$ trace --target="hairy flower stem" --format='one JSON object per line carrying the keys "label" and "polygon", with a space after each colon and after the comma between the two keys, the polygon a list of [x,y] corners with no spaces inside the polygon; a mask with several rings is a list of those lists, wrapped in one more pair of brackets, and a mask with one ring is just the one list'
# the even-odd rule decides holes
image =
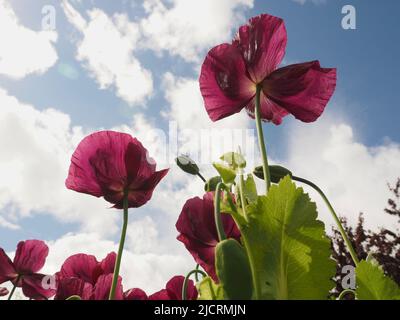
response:
{"label": "hairy flower stem", "polygon": [[123,206],[123,224],[117,257],[114,270],[112,286],[110,291],[109,300],[114,300],[115,296],[116,289],[118,281],[123,251],[128,223],[128,193],[126,192],[124,193]]}
{"label": "hairy flower stem", "polygon": [[202,176],[200,172],[198,172],[197,175],[204,183],[207,182],[205,178]]}
{"label": "hairy flower stem", "polygon": [[267,194],[271,184],[270,178],[270,174],[267,155],[266,147],[263,133],[261,117],[261,106],[260,102],[261,92],[262,88],[261,85],[257,85],[256,91],[255,108],[255,116],[257,132],[260,151],[261,155],[262,155],[263,169],[264,178],[266,186],[266,194]]}
{"label": "hairy flower stem", "polygon": [[214,206],[214,217],[217,231],[218,235],[219,241],[222,241],[226,239],[226,236],[223,224],[220,210],[221,200],[221,196],[223,185],[220,181],[217,186],[215,191]]}
{"label": "hairy flower stem", "polygon": [[332,215],[346,244],[348,250],[350,254],[355,265],[356,266],[358,265],[359,261],[359,260],[355,251],[337,215],[333,207],[326,196],[320,188],[316,185],[310,181],[299,177],[293,176],[292,178],[293,180],[301,182],[308,185],[317,191],[323,199]]}
{"label": "hairy flower stem", "polygon": [[20,275],[19,275],[16,280],[14,284],[13,283],[13,287],[7,299],[7,300],[11,300],[12,297],[16,289],[18,283],[20,279]]}
{"label": "hairy flower stem", "polygon": [[[204,277],[208,277],[206,273],[202,271],[197,269],[197,266],[196,269],[189,272],[185,278],[183,283],[182,290],[182,300],[187,300],[187,291],[189,280],[192,274],[195,274],[196,278],[197,279],[198,279],[198,274],[200,274]],[[195,280],[197,281],[199,280]]]}

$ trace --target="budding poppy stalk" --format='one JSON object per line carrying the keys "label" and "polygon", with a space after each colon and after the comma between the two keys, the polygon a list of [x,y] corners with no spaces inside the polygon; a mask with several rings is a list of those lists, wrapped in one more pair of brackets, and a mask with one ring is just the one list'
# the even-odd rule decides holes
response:
{"label": "budding poppy stalk", "polygon": [[187,173],[193,175],[197,175],[204,182],[206,182],[206,180],[201,174],[198,165],[189,157],[185,155],[180,155],[180,156],[176,158],[176,163],[180,169]]}

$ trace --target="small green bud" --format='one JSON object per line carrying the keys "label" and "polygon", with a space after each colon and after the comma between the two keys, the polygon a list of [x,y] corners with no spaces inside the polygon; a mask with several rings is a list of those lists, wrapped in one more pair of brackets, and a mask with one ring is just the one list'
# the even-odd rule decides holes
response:
{"label": "small green bud", "polygon": [[192,159],[185,155],[181,155],[176,158],[176,162],[179,168],[181,168],[183,171],[192,175],[198,175],[199,173],[199,168],[195,162]]}
{"label": "small green bud", "polygon": [[[285,167],[277,165],[272,165],[270,166],[269,166],[271,182],[274,183],[279,183],[279,181],[283,178],[288,175],[292,178],[292,172],[285,168]],[[263,168],[262,166],[258,166],[253,170],[254,175],[263,180],[264,179]]]}
{"label": "small green bud", "polygon": [[228,152],[221,156],[220,159],[221,160],[227,163],[232,169],[237,170],[235,169],[240,168],[242,169],[246,167],[246,161],[242,155],[238,153],[232,152]]}
{"label": "small green bud", "polygon": [[220,176],[217,176],[213,177],[206,182],[204,188],[206,192],[210,192],[215,191],[218,184],[218,183],[222,182],[222,180]]}

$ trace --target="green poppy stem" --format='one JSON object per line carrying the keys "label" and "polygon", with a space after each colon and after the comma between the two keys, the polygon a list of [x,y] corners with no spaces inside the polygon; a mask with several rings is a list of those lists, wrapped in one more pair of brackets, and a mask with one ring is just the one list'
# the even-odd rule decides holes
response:
{"label": "green poppy stem", "polygon": [[206,182],[206,179],[204,178],[200,172],[198,172],[197,175],[203,182]]}
{"label": "green poppy stem", "polygon": [[112,286],[110,291],[109,300],[114,300],[119,276],[120,268],[125,241],[127,228],[128,224],[128,193],[126,192],[124,193],[123,204],[123,224],[117,257],[114,270]]}
{"label": "green poppy stem", "polygon": [[[196,268],[196,269],[189,272],[185,278],[184,281],[182,288],[182,300],[187,300],[187,292],[189,280],[192,274],[195,274],[196,276],[196,280],[197,278],[198,280],[197,275],[200,274],[204,277],[207,277],[207,274],[204,272],[200,270]],[[197,279],[196,281],[198,281]]]}
{"label": "green poppy stem", "polygon": [[241,204],[243,212],[244,217],[247,219],[246,206],[245,198],[244,193],[244,179],[243,172],[241,171],[239,179],[239,188]]}
{"label": "green poppy stem", "polygon": [[222,241],[226,239],[226,236],[223,224],[220,210],[221,200],[221,193],[223,186],[224,185],[220,182],[217,186],[215,191],[214,206],[214,217],[217,231],[218,235],[219,241]]}
{"label": "green poppy stem", "polygon": [[350,254],[355,265],[356,267],[359,263],[359,260],[355,251],[341,223],[339,218],[330,202],[326,196],[320,188],[316,185],[310,181],[299,177],[293,176],[292,178],[293,180],[301,182],[308,185],[317,191],[320,195],[326,204],[337,225],[338,228],[346,244],[348,250]]}
{"label": "green poppy stem", "polygon": [[261,85],[257,85],[256,89],[255,104],[255,116],[257,132],[260,151],[260,152],[262,156],[263,167],[264,181],[265,179],[266,194],[267,194],[271,184],[270,173],[269,169],[267,153],[266,148],[262,126],[261,115],[261,106],[260,102],[261,92],[262,88]]}
{"label": "green poppy stem", "polygon": [[12,297],[15,292],[17,285],[20,279],[20,275],[18,275],[18,277],[16,279],[15,284],[14,282],[13,287],[7,299],[7,300],[11,300]]}

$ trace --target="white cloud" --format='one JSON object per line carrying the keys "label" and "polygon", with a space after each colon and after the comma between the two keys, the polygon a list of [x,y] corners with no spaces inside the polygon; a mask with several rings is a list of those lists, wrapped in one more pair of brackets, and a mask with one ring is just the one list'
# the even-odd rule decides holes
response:
{"label": "white cloud", "polygon": [[8,2],[5,0],[0,0],[0,75],[3,74],[12,78],[19,79],[34,73],[41,74],[45,72],[56,63],[58,56],[53,44],[57,41],[57,33],[53,31],[41,31],[37,32],[25,27],[19,22],[18,18]]}
{"label": "white cloud", "polygon": [[76,10],[70,5],[68,1],[63,1],[62,5],[65,13],[69,21],[82,35],[82,40],[77,42],[77,60],[82,61],[92,77],[95,78],[100,88],[103,89],[114,87],[116,91],[116,95],[124,100],[131,105],[139,105],[145,102],[147,98],[151,95],[153,88],[153,82],[151,72],[143,67],[133,53],[137,47],[140,36],[139,28],[137,24],[130,22],[126,14],[116,14],[110,17],[100,9],[93,9],[87,12],[89,19],[87,20]]}
{"label": "white cloud", "polygon": [[[400,144],[393,142],[388,142],[375,147],[369,147],[358,141],[350,124],[345,121],[339,121],[337,117],[327,116],[312,125],[306,125],[298,123],[294,124],[290,132],[288,155],[284,163],[298,176],[303,177],[312,181],[322,188],[332,202],[339,215],[347,217],[352,224],[356,224],[359,213],[363,211],[366,224],[369,228],[376,229],[381,226],[388,228],[395,229],[398,225],[393,217],[383,213],[384,209],[391,194],[386,183],[394,183],[400,174]],[[313,199],[317,200],[320,213],[324,221],[332,225],[333,221],[318,194],[312,192]],[[308,187],[304,188],[309,191]]]}
{"label": "white cloud", "polygon": [[81,128],[77,127],[71,127],[69,116],[53,109],[37,110],[32,106],[22,103],[2,89],[0,88],[0,137],[0,148],[6,152],[0,152],[0,214],[3,222],[8,220],[8,224],[1,224],[14,229],[19,218],[45,212],[52,215],[60,221],[69,222],[75,222],[81,224],[83,230],[95,230],[101,234],[113,234],[117,229],[116,222],[118,218],[113,209],[106,209],[110,206],[104,201],[92,197],[67,190],[64,184],[68,171],[71,154],[83,135]]}
{"label": "white cloud", "polygon": [[243,11],[253,7],[253,0],[204,0],[200,1],[196,0],[174,0],[170,1],[158,0],[145,0],[144,7],[149,16],[141,20],[141,26],[146,40],[145,45],[159,53],[166,51],[172,55],[176,55],[181,57],[187,61],[199,61],[199,54],[204,50],[221,42],[230,41],[231,31],[233,27],[237,26],[244,21]]}

